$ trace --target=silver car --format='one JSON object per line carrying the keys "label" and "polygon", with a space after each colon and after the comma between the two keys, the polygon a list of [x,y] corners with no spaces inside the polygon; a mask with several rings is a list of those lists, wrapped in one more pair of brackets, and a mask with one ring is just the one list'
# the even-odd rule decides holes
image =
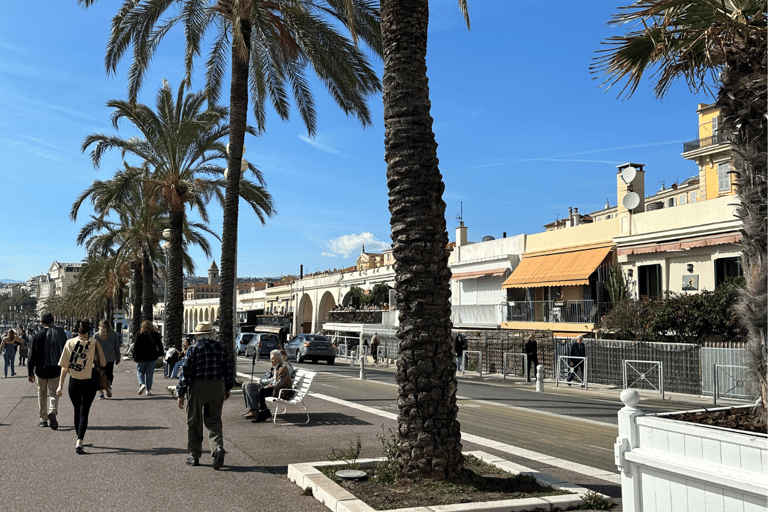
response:
{"label": "silver car", "polygon": [[325,360],[329,365],[333,365],[336,357],[336,348],[326,336],[314,334],[298,334],[284,347],[289,358],[294,358],[299,364],[307,360],[315,363],[319,360]]}

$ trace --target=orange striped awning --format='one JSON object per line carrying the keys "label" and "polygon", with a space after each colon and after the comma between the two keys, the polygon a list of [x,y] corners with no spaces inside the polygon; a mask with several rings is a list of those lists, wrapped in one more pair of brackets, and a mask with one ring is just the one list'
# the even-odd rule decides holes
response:
{"label": "orange striped awning", "polygon": [[726,235],[702,237],[680,240],[673,242],[648,244],[631,247],[618,248],[618,255],[622,256],[636,254],[645,254],[663,252],[687,250],[688,249],[718,245],[731,244],[737,244],[741,239],[741,235],[737,233],[724,234]]}
{"label": "orange striped awning", "polygon": [[497,269],[492,269],[477,271],[465,272],[461,272],[453,273],[451,279],[456,280],[476,279],[482,277],[490,276],[495,277],[502,276],[509,271],[509,268],[495,268]]}
{"label": "orange striped awning", "polygon": [[523,257],[521,262],[508,279],[503,283],[502,288],[529,288],[559,286],[573,286],[589,284],[589,277],[604,261],[611,251],[613,247],[601,247],[560,253]]}

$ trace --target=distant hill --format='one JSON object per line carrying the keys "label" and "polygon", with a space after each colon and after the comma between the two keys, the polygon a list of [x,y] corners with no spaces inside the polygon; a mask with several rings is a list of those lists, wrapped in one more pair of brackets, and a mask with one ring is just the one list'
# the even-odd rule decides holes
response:
{"label": "distant hill", "polygon": [[11,279],[3,278],[1,279],[0,280],[0,284],[5,284],[22,283],[26,281],[23,281],[15,280]]}

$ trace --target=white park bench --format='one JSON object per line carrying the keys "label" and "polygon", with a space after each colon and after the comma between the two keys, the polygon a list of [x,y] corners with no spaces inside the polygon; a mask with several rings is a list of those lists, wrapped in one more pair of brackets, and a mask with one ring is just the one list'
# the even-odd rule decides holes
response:
{"label": "white park bench", "polygon": [[[293,388],[280,389],[278,397],[265,397],[266,401],[275,403],[276,407],[273,416],[273,422],[275,424],[278,414],[284,414],[287,410],[287,406],[302,406],[307,416],[307,421],[303,424],[309,424],[310,418],[307,409],[303,402],[304,398],[308,392],[312,381],[317,373],[302,369],[297,369],[293,379]],[[282,403],[283,411],[279,413],[279,408]],[[290,394],[289,391],[293,392],[291,397],[287,398]]]}

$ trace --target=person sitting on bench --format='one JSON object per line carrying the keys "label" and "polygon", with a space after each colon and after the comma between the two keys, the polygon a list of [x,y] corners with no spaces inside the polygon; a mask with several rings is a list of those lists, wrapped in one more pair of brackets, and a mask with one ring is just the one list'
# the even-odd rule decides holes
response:
{"label": "person sitting on bench", "polygon": [[272,415],[266,405],[265,397],[270,395],[275,397],[288,398],[287,392],[280,395],[280,390],[286,388],[290,389],[292,385],[291,376],[288,366],[284,363],[282,355],[279,350],[273,350],[270,354],[270,360],[272,367],[269,372],[262,377],[258,382],[248,382],[243,385],[242,389],[247,410],[243,415],[244,419],[251,419],[254,423],[270,419]]}

